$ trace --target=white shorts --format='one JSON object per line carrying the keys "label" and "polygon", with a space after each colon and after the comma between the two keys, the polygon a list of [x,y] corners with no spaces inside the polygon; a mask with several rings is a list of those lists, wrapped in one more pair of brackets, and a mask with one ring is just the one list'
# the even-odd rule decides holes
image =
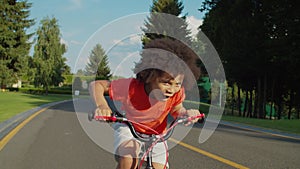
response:
{"label": "white shorts", "polygon": [[[144,150],[144,143],[140,141],[139,141],[132,135],[130,130],[128,126],[126,124],[120,123],[115,123],[111,126],[115,129],[114,136],[114,149],[115,155],[118,155],[117,152],[118,147],[123,143],[126,141],[133,140],[137,141],[140,145],[141,149],[140,148],[139,158],[142,158],[146,150]],[[165,142],[160,142],[156,144],[153,148],[152,153],[152,161],[156,163],[161,163],[159,164],[165,165],[166,163],[166,153],[168,153],[168,151],[165,151],[168,149],[166,140]],[[144,159],[145,161],[147,160],[145,159]]]}

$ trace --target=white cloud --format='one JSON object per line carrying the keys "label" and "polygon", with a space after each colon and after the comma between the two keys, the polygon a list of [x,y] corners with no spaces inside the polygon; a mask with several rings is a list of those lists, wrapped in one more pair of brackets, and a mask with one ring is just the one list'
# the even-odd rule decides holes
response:
{"label": "white cloud", "polygon": [[137,45],[141,43],[141,36],[139,35],[133,35],[135,36],[130,36],[124,39],[120,40],[114,39],[116,40],[112,40],[112,44],[120,46],[126,46],[133,45]]}
{"label": "white cloud", "polygon": [[186,20],[188,24],[188,29],[190,29],[192,34],[192,36],[196,36],[198,32],[198,28],[201,24],[202,26],[203,20],[204,19],[197,19],[196,17],[192,16],[188,16],[186,19]]}
{"label": "white cloud", "polygon": [[82,42],[77,41],[75,40],[71,40],[70,43],[76,45],[82,45]]}
{"label": "white cloud", "polygon": [[67,8],[70,10],[72,10],[82,8],[82,0],[70,0],[68,1],[72,4]]}
{"label": "white cloud", "polygon": [[114,45],[118,45],[123,46],[127,44],[125,42],[121,40],[115,40],[117,39],[113,40],[112,41],[113,46]]}
{"label": "white cloud", "polygon": [[139,36],[131,36],[129,39],[130,44],[137,44],[141,43],[141,37]]}

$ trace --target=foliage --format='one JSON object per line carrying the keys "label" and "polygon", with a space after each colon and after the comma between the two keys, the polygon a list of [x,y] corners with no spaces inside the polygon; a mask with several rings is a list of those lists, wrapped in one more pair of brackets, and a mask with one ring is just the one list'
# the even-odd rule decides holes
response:
{"label": "foliage", "polygon": [[10,0],[11,1],[4,0],[0,0],[0,62],[0,69],[1,75],[0,82],[1,88],[7,85],[14,83],[24,75],[25,75],[27,70],[28,70],[27,61],[30,48],[30,44],[29,40],[32,34],[27,34],[26,30],[34,24],[34,19],[28,19],[29,15],[31,4],[26,1],[22,1]]}
{"label": "foliage", "polygon": [[74,83],[75,78],[77,78],[77,77],[81,79],[82,81],[86,81],[88,83],[94,80],[95,80],[95,76],[89,76],[79,75],[75,74],[77,75],[64,75],[65,81],[64,79],[64,84],[67,85],[72,85],[70,84]]}
{"label": "foliage", "polygon": [[85,75],[90,76],[95,76],[95,79],[109,79],[111,76],[110,69],[108,65],[108,60],[107,55],[106,55],[104,50],[100,44],[97,44],[93,49],[90,54],[89,59],[89,63],[86,65],[85,70]]}
{"label": "foliage", "polygon": [[[32,94],[44,95],[46,93],[45,89],[41,88],[28,88],[22,87],[24,88],[19,88],[18,91],[23,93]],[[47,92],[47,96],[49,94],[67,94],[71,95],[72,94],[72,90],[71,87],[67,87],[69,88],[49,88]]]}
{"label": "foliage", "polygon": [[73,80],[73,75],[71,74],[65,74],[63,75],[64,77],[64,85],[71,85]]}
{"label": "foliage", "polygon": [[[241,98],[240,95],[244,92],[248,111],[248,115],[255,117],[264,118],[266,114],[265,107],[268,102],[277,105],[278,109],[278,118],[281,118],[281,113],[285,112],[284,108],[287,104],[289,117],[294,107],[300,114],[300,91],[295,82],[299,79],[299,71],[295,68],[300,66],[299,57],[299,47],[296,47],[299,42],[299,18],[297,6],[295,1],[289,0],[282,1],[278,0],[273,1],[267,0],[242,0],[238,1],[224,0],[205,0],[200,10],[203,11],[208,11],[205,16],[201,29],[210,39],[219,53],[225,69],[228,82],[232,87],[236,83],[238,87],[238,96],[237,101],[239,104]],[[236,105],[241,106],[241,104]]]}
{"label": "foliage", "polygon": [[179,17],[182,13],[184,7],[183,6],[182,2],[177,0],[154,0],[150,10],[151,12],[150,17],[147,18],[147,21],[145,21],[144,29],[143,27],[142,29],[145,34],[145,35],[142,40],[143,40],[143,45],[151,40],[158,38],[161,38],[166,36],[178,39],[190,45],[192,44],[191,39],[191,32],[187,27],[187,22],[185,21],[186,15]]}
{"label": "foliage", "polygon": [[62,75],[66,67],[65,63],[66,59],[62,56],[66,51],[65,45],[61,43],[60,32],[58,24],[55,18],[50,19],[48,17],[41,20],[41,25],[37,31],[37,42],[34,48],[34,54],[33,58],[34,62],[34,66],[36,70],[35,79],[34,77],[35,86],[43,86],[47,93],[50,86],[53,85],[57,85],[65,80]]}
{"label": "foliage", "polygon": [[82,88],[82,81],[80,77],[75,77],[73,84],[73,90],[81,90]]}
{"label": "foliage", "polygon": [[85,72],[84,74],[84,70],[80,69],[78,71],[77,69],[76,75],[79,76],[84,76]]}

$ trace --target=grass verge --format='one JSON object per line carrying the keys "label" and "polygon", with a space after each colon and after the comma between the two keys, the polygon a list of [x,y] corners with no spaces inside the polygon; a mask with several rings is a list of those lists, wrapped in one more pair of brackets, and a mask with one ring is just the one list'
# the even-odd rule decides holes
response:
{"label": "grass verge", "polygon": [[298,119],[294,119],[290,120],[286,119],[276,120],[264,119],[246,118],[233,116],[223,115],[222,118],[222,120],[232,122],[243,124],[247,124],[247,125],[260,127],[264,128],[269,129],[286,132],[289,133],[300,134],[300,120]]}
{"label": "grass verge", "polygon": [[[294,119],[290,120],[286,119],[277,120],[263,119],[249,118],[234,116],[226,115],[222,115],[222,120],[226,121],[231,122],[249,125],[268,129],[280,131],[288,133],[299,134],[300,134],[300,119]],[[183,106],[190,108],[199,108],[201,112],[207,114],[211,105],[205,103],[201,103],[190,101],[185,101]],[[218,109],[218,106],[214,108]]]}
{"label": "grass verge", "polygon": [[41,105],[49,103],[63,100],[67,100],[72,98],[72,95],[59,95],[55,94],[43,95],[38,95],[28,94],[17,92],[0,92],[0,104],[1,102],[0,111],[0,122],[2,122],[16,115],[17,114],[21,113]]}

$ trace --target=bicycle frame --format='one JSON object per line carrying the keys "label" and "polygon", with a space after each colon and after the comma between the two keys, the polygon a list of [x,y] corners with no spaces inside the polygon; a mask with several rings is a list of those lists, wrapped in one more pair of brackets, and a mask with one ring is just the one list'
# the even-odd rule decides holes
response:
{"label": "bicycle frame", "polygon": [[[183,123],[189,122],[197,118],[201,118],[201,121],[198,120],[198,122],[202,123],[206,115],[202,113],[196,116],[190,117],[180,117],[174,120],[170,125],[165,134],[158,134],[149,135],[149,137],[144,137],[137,132],[136,131],[132,123],[134,123],[121,115],[121,114],[117,112],[113,112],[112,116],[96,116],[92,113],[88,114],[88,117],[89,121],[95,120],[100,121],[107,122],[111,122],[113,123],[118,122],[125,123],[129,128],[133,136],[138,140],[145,143],[145,147],[146,153],[145,151],[144,157],[146,155],[147,162],[146,164],[146,168],[144,169],[154,169],[153,165],[152,164],[152,150],[153,146],[159,142],[161,142],[165,141],[170,138],[173,133],[174,130],[176,125]],[[142,162],[141,162],[138,167],[139,169],[142,165]],[[169,159],[165,160],[168,161],[168,160]]]}

